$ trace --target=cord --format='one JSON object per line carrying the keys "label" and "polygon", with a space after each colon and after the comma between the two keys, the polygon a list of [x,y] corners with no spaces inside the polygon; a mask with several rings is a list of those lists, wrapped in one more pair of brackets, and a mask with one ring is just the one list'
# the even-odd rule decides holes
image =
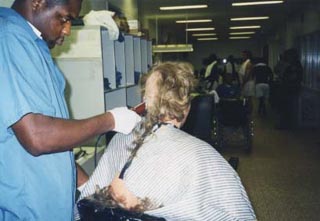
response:
{"label": "cord", "polygon": [[95,146],[94,149],[95,147],[94,152],[94,168],[96,168],[97,164],[97,148],[100,140],[103,135],[106,135],[104,134],[100,134],[98,138],[97,139],[96,144],[95,142]]}
{"label": "cord", "polygon": [[82,149],[82,146],[80,146],[79,151],[75,154],[74,155],[75,159],[77,160],[82,157],[88,154],[87,153],[86,151]]}
{"label": "cord", "polygon": [[99,136],[97,139],[96,144],[95,142],[94,157],[94,168],[96,168],[97,164],[97,148],[100,140],[103,135],[105,135],[106,141],[106,148],[108,144],[112,138],[116,133],[115,131],[109,131],[109,132],[101,134]]}

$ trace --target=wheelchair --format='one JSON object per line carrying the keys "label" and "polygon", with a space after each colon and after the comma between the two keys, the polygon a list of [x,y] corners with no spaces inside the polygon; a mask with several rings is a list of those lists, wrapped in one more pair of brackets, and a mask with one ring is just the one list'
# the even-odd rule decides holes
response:
{"label": "wheelchair", "polygon": [[119,207],[108,207],[103,204],[103,202],[96,200],[88,199],[84,198],[77,203],[78,210],[80,215],[80,221],[165,221],[165,219],[163,218],[155,217],[147,214],[130,211],[123,209]]}
{"label": "wheelchair", "polygon": [[240,128],[243,133],[245,148],[246,152],[250,153],[252,149],[253,131],[253,120],[251,114],[251,107],[246,98],[220,98],[219,104],[217,110],[217,136],[218,141],[217,141],[219,148],[223,148],[227,142],[226,141],[226,129],[236,129]]}
{"label": "wheelchair", "polygon": [[216,108],[214,95],[210,94],[198,94],[192,98],[190,111],[185,123],[181,129],[186,132],[194,136],[207,142],[216,148],[217,145],[217,139],[215,139],[216,131],[216,118],[215,116]]}

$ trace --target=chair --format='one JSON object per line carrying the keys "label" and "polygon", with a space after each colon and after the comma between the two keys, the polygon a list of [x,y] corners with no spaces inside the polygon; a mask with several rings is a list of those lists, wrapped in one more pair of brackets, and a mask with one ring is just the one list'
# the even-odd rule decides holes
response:
{"label": "chair", "polygon": [[251,117],[251,111],[246,99],[244,98],[227,99],[221,98],[219,104],[217,114],[217,119],[218,125],[217,123],[218,143],[219,147],[222,148],[225,142],[224,135],[224,127],[242,128],[245,139],[246,152],[251,152],[252,147],[253,127],[253,121]]}
{"label": "chair", "polygon": [[185,123],[181,129],[186,132],[192,135],[209,143],[214,146],[216,146],[215,132],[216,128],[215,109],[215,105],[214,96],[209,94],[201,94],[194,97],[191,103],[190,111]]}
{"label": "chair", "polygon": [[80,215],[81,221],[165,221],[165,219],[152,216],[147,214],[129,211],[118,207],[108,207],[98,200],[88,199],[84,198],[77,203],[78,210]]}

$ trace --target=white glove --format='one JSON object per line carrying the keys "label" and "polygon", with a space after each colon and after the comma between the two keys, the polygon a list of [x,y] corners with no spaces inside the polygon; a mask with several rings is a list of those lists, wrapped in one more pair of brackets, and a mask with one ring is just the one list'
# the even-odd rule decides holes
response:
{"label": "white glove", "polygon": [[114,131],[119,132],[125,134],[129,134],[137,124],[138,123],[141,121],[141,117],[136,113],[134,111],[130,110],[126,107],[117,107],[119,108],[115,108],[108,111],[109,112],[113,115],[115,124]]}

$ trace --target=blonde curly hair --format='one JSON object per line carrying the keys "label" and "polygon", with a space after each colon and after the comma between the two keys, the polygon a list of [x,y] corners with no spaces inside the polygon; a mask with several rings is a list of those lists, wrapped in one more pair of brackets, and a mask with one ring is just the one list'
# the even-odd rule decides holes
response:
{"label": "blonde curly hair", "polygon": [[198,83],[194,75],[194,70],[192,64],[185,62],[163,62],[153,67],[148,74],[143,75],[140,80],[140,84],[143,97],[146,97],[146,87],[148,79],[153,75],[155,80],[154,89],[156,92],[152,100],[153,101],[146,100],[147,112],[144,122],[139,129],[135,131],[136,137],[134,143],[136,147],[133,149],[132,157],[134,157],[146,137],[152,133],[153,127],[157,124],[172,120],[176,120],[178,122],[182,122],[185,118],[191,103],[191,94],[195,89]]}

